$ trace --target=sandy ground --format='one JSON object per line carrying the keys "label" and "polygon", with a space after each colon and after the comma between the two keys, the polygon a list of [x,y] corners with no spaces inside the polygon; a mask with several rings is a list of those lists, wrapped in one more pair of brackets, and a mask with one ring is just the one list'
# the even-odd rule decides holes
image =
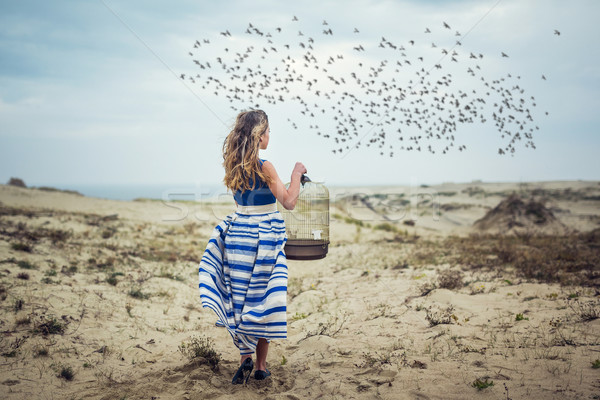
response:
{"label": "sandy ground", "polygon": [[[600,368],[592,368],[593,362],[600,363],[600,299],[597,284],[579,286],[536,282],[507,269],[501,273],[415,258],[415,245],[421,243],[434,247],[448,237],[469,237],[473,223],[513,192],[543,200],[559,221],[577,232],[588,232],[600,227],[600,182],[558,182],[448,184],[427,187],[331,188],[331,242],[327,258],[314,261],[289,261],[288,310],[288,339],[271,342],[268,363],[273,378],[234,386],[230,383],[240,359],[227,331],[216,326],[213,311],[201,308],[197,287],[197,267],[213,227],[234,208],[228,203],[165,203],[161,201],[115,201],[0,185],[0,397],[10,399],[402,399],[600,399]],[[196,338],[210,338],[221,359],[215,372],[202,358],[191,362],[178,348]],[[443,271],[461,271],[460,285],[449,290],[439,284]],[[494,384],[481,389],[472,386],[476,381]]]}

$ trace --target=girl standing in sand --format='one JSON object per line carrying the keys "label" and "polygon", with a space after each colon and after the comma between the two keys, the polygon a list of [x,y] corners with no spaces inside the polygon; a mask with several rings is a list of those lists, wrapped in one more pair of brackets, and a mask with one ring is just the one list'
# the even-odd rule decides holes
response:
{"label": "girl standing in sand", "polygon": [[239,113],[233,128],[225,140],[223,147],[225,174],[224,183],[234,194],[237,211],[229,215],[214,229],[201,261],[199,269],[199,288],[203,307],[211,308],[218,316],[217,324],[226,327],[241,355],[240,367],[232,379],[233,384],[246,383],[254,367],[252,356],[256,352],[256,364],[255,379],[261,380],[271,375],[266,366],[266,359],[270,340],[287,338],[286,307],[287,283],[288,276],[284,246],[287,239],[284,222],[276,207],[276,199],[288,210],[294,209],[299,194],[301,176],[307,171],[302,163],[296,163],[292,173],[289,188],[285,188],[272,163],[258,158],[259,149],[266,149],[269,142],[269,128],[267,115],[262,110],[252,110]]}

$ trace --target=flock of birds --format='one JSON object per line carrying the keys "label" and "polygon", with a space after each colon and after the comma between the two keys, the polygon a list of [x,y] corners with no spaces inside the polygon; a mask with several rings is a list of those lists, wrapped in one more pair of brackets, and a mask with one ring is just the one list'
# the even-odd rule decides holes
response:
{"label": "flock of birds", "polygon": [[[515,142],[526,138],[525,147],[535,148],[532,134],[539,129],[532,116],[537,101],[521,85],[520,76],[509,73],[494,79],[487,79],[482,68],[484,55],[462,50],[462,35],[445,22],[439,26],[442,42],[406,40],[394,42],[383,37],[377,42],[366,40],[347,49],[330,39],[335,32],[324,20],[320,32],[303,32],[298,25],[266,31],[250,23],[238,36],[225,29],[217,38],[207,38],[195,41],[189,53],[198,70],[191,74],[180,74],[181,78],[201,86],[203,91],[227,98],[232,109],[238,111],[252,107],[272,112],[268,104],[293,103],[298,108],[288,120],[293,129],[298,129],[297,117],[319,135],[333,142],[333,153],[338,154],[363,146],[376,146],[381,154],[393,157],[395,149],[437,152],[432,145],[434,140],[442,141],[441,152],[445,155],[454,145],[459,127],[477,122],[492,123],[507,146],[498,148],[498,154],[515,153]],[[496,62],[510,56],[504,52],[498,52]],[[358,38],[361,31],[355,27],[351,33]],[[425,37],[432,34],[432,29],[424,28]],[[219,41],[223,47],[216,51],[214,43]],[[465,144],[457,146],[459,151],[467,149]],[[298,18],[292,17],[292,24],[298,24]],[[462,74],[461,79],[455,79],[456,74]]]}

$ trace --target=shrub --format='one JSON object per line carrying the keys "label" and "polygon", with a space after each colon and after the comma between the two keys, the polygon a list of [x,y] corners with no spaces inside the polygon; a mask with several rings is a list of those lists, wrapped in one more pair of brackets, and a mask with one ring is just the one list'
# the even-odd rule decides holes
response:
{"label": "shrub", "polygon": [[11,249],[18,251],[21,251],[31,253],[32,249],[28,244],[24,243],[11,243]]}
{"label": "shrub", "polygon": [[18,261],[17,264],[20,268],[27,269],[37,269],[36,266],[31,263],[27,261],[21,260],[22,261]]}
{"label": "shrub", "polygon": [[71,367],[67,366],[63,366],[61,369],[59,376],[59,377],[69,381],[73,380],[74,376],[74,372]]}
{"label": "shrub", "polygon": [[453,319],[456,319],[456,317],[453,313],[453,306],[449,305],[445,310],[431,311],[431,309],[426,309],[426,318],[429,322],[431,327],[441,324],[451,324]]}
{"label": "shrub", "polygon": [[517,313],[515,319],[517,321],[525,320],[529,320],[529,318],[525,317],[524,316],[522,313]]}
{"label": "shrub", "polygon": [[45,336],[52,334],[60,334],[64,333],[65,328],[65,324],[61,323],[54,317],[44,317],[35,325],[35,331],[40,333]]}
{"label": "shrub", "polygon": [[141,300],[145,300],[149,298],[150,296],[150,294],[145,293],[139,288],[133,288],[129,291],[128,295],[132,297]]}
{"label": "shrub", "polygon": [[72,235],[69,231],[57,229],[49,229],[44,232],[44,233],[52,242],[54,244],[65,241]]}
{"label": "shrub", "polygon": [[600,303],[591,301],[591,302],[582,303],[577,299],[570,301],[569,305],[572,310],[577,316],[579,320],[583,322],[590,321],[600,318]]}
{"label": "shrub", "polygon": [[478,378],[472,383],[472,386],[478,389],[478,390],[482,390],[486,388],[494,385],[493,381],[488,381],[487,377],[484,382]]}
{"label": "shrub", "polygon": [[463,285],[463,275],[461,271],[448,269],[443,271],[438,274],[438,287],[452,290],[461,288]]}
{"label": "shrub", "polygon": [[20,187],[25,188],[27,187],[22,179],[13,177],[12,176],[8,182],[8,185]]}
{"label": "shrub", "polygon": [[364,225],[363,221],[350,217],[344,217],[344,221],[349,224],[353,224],[363,227]]}
{"label": "shrub", "polygon": [[200,337],[194,337],[188,342],[183,342],[179,347],[179,351],[191,361],[197,362],[199,361],[208,363],[214,372],[218,370],[218,365],[221,359],[221,355],[213,347],[213,343],[210,338]]}
{"label": "shrub", "polygon": [[390,223],[384,222],[385,223],[378,224],[374,226],[374,229],[383,230],[387,232],[398,232],[398,228],[394,225]]}
{"label": "shrub", "polygon": [[66,275],[71,276],[79,271],[77,265],[70,265],[69,267],[65,266],[62,267],[61,272],[62,273]]}
{"label": "shrub", "polygon": [[387,352],[380,354],[376,352],[373,354],[369,352],[363,354],[364,360],[362,364],[359,365],[363,368],[368,367],[372,367],[376,365],[391,364],[391,353]]}
{"label": "shrub", "polygon": [[34,349],[34,357],[46,357],[49,355],[49,351],[47,347],[39,346]]}
{"label": "shrub", "polygon": [[23,308],[24,302],[22,299],[17,298],[15,301],[13,309],[16,313],[17,312]]}
{"label": "shrub", "polygon": [[30,275],[29,274],[25,272],[22,272],[17,275],[18,280],[19,279],[25,280],[29,280],[30,279]]}

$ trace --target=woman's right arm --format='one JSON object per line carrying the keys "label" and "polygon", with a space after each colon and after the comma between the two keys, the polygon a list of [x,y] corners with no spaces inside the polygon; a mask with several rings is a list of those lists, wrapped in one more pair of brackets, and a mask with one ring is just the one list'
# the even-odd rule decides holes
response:
{"label": "woman's right arm", "polygon": [[269,184],[269,188],[276,198],[283,206],[286,210],[293,210],[296,204],[300,190],[300,181],[303,174],[307,172],[305,167],[302,163],[297,162],[292,173],[289,187],[286,190],[285,186],[279,177],[272,163],[266,160],[263,164],[263,172],[267,174],[271,179],[271,183]]}

